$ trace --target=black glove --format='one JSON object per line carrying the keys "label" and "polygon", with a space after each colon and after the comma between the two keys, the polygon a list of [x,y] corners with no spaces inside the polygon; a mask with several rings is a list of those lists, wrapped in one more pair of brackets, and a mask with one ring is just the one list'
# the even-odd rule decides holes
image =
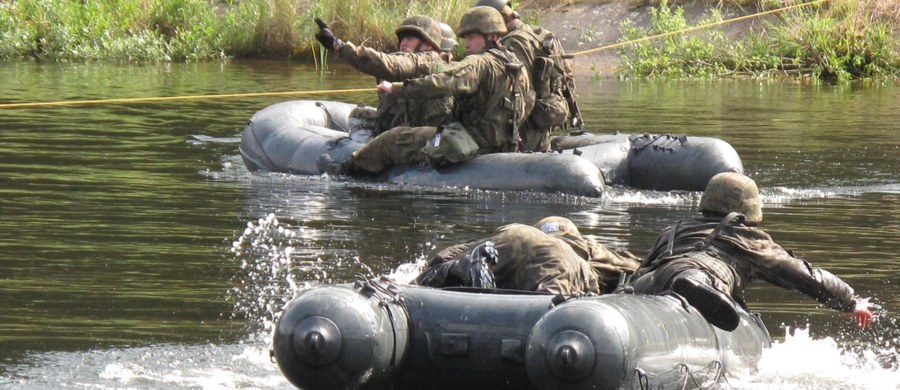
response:
{"label": "black glove", "polygon": [[336,38],[332,32],[324,22],[320,18],[315,18],[315,22],[316,22],[320,29],[315,35],[315,38],[328,50],[333,50],[336,42],[339,48],[343,43],[340,39]]}

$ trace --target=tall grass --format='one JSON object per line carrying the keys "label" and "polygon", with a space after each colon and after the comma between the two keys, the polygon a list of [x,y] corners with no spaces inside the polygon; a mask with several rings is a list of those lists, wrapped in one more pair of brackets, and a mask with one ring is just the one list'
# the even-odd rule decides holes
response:
{"label": "tall grass", "polygon": [[398,43],[394,31],[398,24],[407,17],[415,15],[425,15],[446,23],[455,28],[464,12],[472,6],[473,0],[422,1],[418,0],[319,0],[312,5],[301,19],[299,34],[305,39],[300,48],[315,47],[317,44],[313,37],[318,28],[313,21],[313,17],[318,17],[325,21],[333,32],[341,39],[383,50],[391,50],[396,48]]}
{"label": "tall grass", "polygon": [[397,47],[393,30],[403,18],[416,14],[425,14],[455,25],[464,11],[471,5],[471,0],[427,1],[389,0],[99,0],[82,1],[61,0],[0,0],[0,59],[32,58],[60,60],[167,61],[198,61],[223,59],[227,57],[264,56],[315,55],[319,47],[313,36],[317,28],[312,19],[317,16],[331,23],[333,31],[342,39],[387,50]]}
{"label": "tall grass", "polygon": [[[677,35],[661,40],[639,44],[622,50],[622,65],[618,70],[624,75],[694,77],[703,77],[731,75],[792,75],[813,77],[817,79],[839,81],[862,78],[900,77],[900,0],[833,0],[825,5],[798,8],[782,14],[778,23],[770,23],[759,33],[752,33],[739,38],[727,37],[716,29],[709,29],[687,35]],[[650,29],[642,29],[627,21],[622,24],[626,40],[682,30],[689,27],[681,7],[671,6],[664,0],[652,12]],[[796,0],[770,0],[765,3],[772,8],[795,4]],[[715,11],[711,17],[696,24],[701,25],[721,21],[721,16]]]}
{"label": "tall grass", "polygon": [[[204,61],[240,57],[301,56],[323,62],[327,57],[313,37],[317,28],[312,19],[322,17],[339,38],[383,50],[396,50],[395,28],[402,19],[415,14],[428,15],[456,27],[461,16],[475,0],[54,0],[0,0],[0,60],[31,58],[67,61],[97,60],[134,62],[149,61]],[[636,45],[622,51],[620,73],[627,75],[675,76],[680,77],[702,76],[791,74],[838,80],[899,75],[900,59],[900,0],[831,0],[820,6],[805,7],[782,14],[777,22],[737,38],[712,29]],[[689,28],[680,4],[696,0],[523,0],[514,4],[531,17],[548,8],[620,1],[636,6],[653,5],[651,28],[644,30],[626,22],[622,25],[626,40]],[[770,9],[798,3],[802,0],[701,0],[714,7],[724,5]],[[701,24],[723,19],[715,12]]]}

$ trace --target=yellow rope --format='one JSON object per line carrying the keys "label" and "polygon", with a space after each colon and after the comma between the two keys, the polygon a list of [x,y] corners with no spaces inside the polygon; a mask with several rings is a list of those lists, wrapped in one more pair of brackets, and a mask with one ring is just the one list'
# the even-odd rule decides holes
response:
{"label": "yellow rope", "polygon": [[376,92],[377,88],[361,88],[357,89],[331,90],[307,91],[294,91],[232,94],[206,95],[181,96],[159,97],[129,98],[113,99],[66,101],[22,103],[0,104],[0,109],[25,108],[56,106],[65,106],[99,104],[145,102],[162,101],[227,98],[248,97],[283,96],[294,95],[318,95],[342,93]]}
{"label": "yellow rope", "polygon": [[[71,101],[41,102],[23,103],[0,104],[0,109],[26,108],[60,106],[69,106],[99,104],[170,101],[179,100],[209,99],[247,97],[319,95],[329,94],[348,93],[376,92],[377,88],[359,88],[359,89],[299,91],[230,94],[182,96],[110,99]],[[809,2],[744,16],[667,33],[650,36],[578,52],[572,53],[573,57],[621,47],[628,45],[646,41],[723,25],[762,16],[786,11],[792,9],[826,2],[827,0],[815,0]]]}
{"label": "yellow rope", "polygon": [[660,34],[641,38],[583,51],[572,53],[573,56],[577,56],[621,47],[632,44],[660,38],[668,37],[673,35],[682,34],[698,30],[715,27],[731,23],[785,11],[796,8],[822,3],[829,0],[816,0],[810,2],[789,6],[777,9],[744,16],[712,23],[704,25],[696,26],[677,31]]}

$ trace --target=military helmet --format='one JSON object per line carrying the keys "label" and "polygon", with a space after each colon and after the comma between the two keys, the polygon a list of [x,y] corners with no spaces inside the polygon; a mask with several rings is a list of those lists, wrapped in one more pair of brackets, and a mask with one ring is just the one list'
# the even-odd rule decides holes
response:
{"label": "military helmet", "polygon": [[506,25],[501,14],[496,9],[486,6],[477,6],[468,10],[462,16],[456,33],[460,36],[464,36],[469,33],[473,32],[477,32],[485,35],[497,33],[505,36],[507,30]]}
{"label": "military helmet", "polygon": [[441,51],[451,51],[456,47],[458,43],[456,35],[453,30],[452,27],[447,24],[442,22],[438,22],[441,32],[442,39],[441,42]]}
{"label": "military helmet", "polygon": [[534,226],[545,233],[549,234],[557,232],[575,234],[580,236],[580,233],[576,225],[570,220],[568,218],[556,216],[549,216],[551,217],[546,217],[537,222]]}
{"label": "military helmet", "polygon": [[757,185],[752,179],[742,174],[730,172],[718,173],[711,178],[701,197],[699,208],[700,212],[711,212],[725,214],[738,211],[746,216],[745,221],[754,224],[761,222],[762,218],[762,213]]}
{"label": "military helmet", "polygon": [[407,18],[396,28],[395,33],[399,40],[407,34],[412,33],[416,35],[421,39],[427,42],[436,50],[441,50],[441,42],[442,36],[440,27],[436,21],[429,17],[420,15],[416,15]]}
{"label": "military helmet", "polygon": [[512,0],[477,0],[474,6],[487,6],[492,7],[499,11],[502,11],[503,7],[506,6],[512,7]]}

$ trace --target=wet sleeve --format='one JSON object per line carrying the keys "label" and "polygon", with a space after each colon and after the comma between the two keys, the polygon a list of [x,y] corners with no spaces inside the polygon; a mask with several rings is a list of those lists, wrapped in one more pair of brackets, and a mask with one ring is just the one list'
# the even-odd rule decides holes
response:
{"label": "wet sleeve", "polygon": [[433,66],[432,61],[428,59],[426,55],[419,55],[415,53],[385,53],[363,46],[356,46],[351,43],[345,43],[339,52],[340,57],[357,70],[371,75],[379,79],[393,82],[400,81],[430,73]]}
{"label": "wet sleeve", "polygon": [[784,288],[795,289],[813,298],[830,308],[844,312],[851,312],[855,309],[856,303],[853,288],[837,276],[826,270],[812,266],[809,262],[795,257],[775,242],[770,241],[761,248],[765,255],[757,268],[757,274],[766,281]]}

